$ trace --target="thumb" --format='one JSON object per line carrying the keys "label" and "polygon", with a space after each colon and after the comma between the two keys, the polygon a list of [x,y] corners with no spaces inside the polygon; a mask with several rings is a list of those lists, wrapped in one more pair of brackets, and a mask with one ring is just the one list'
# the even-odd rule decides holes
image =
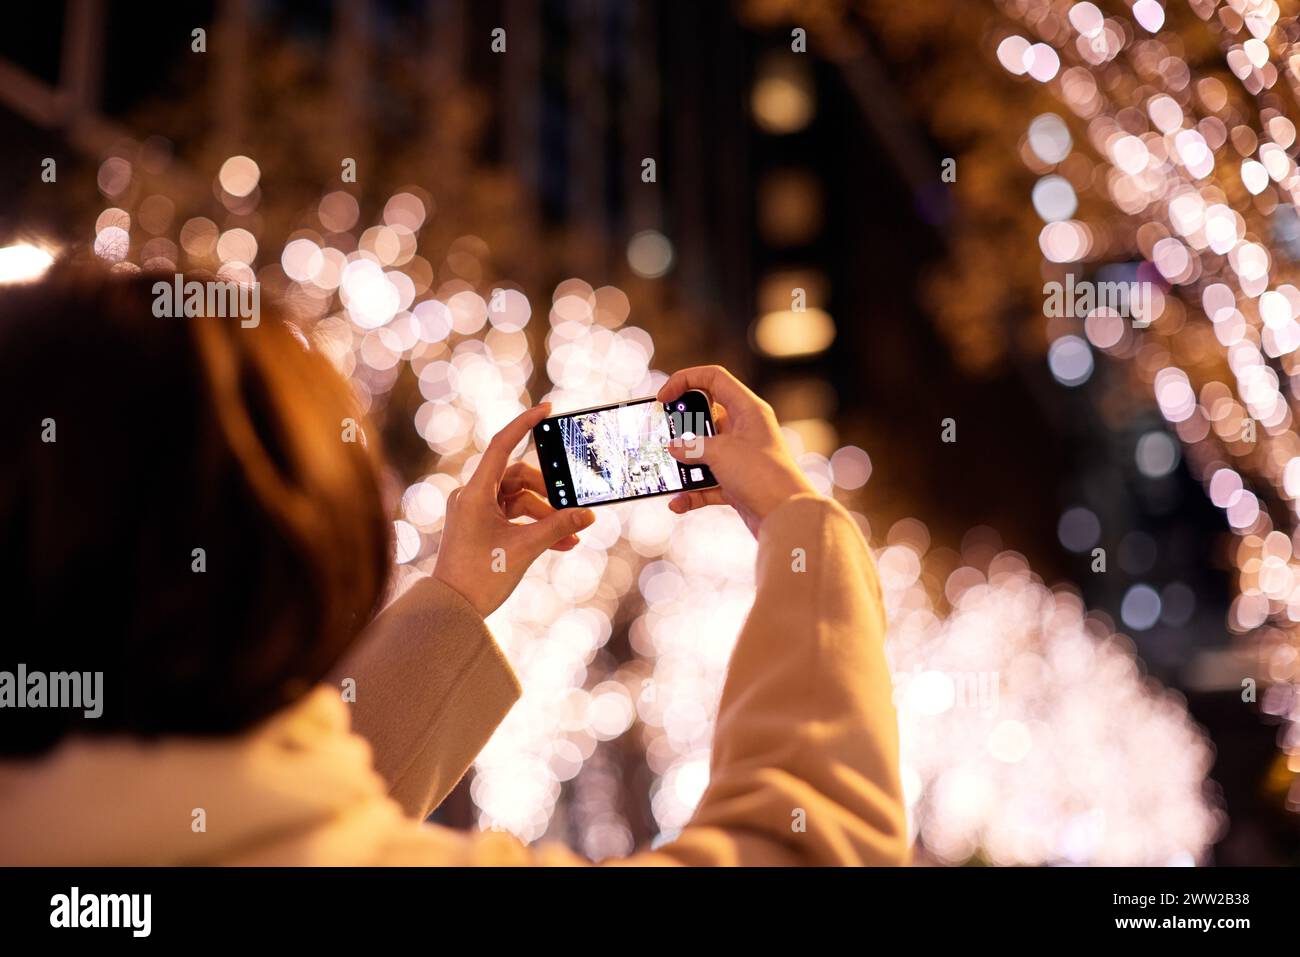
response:
{"label": "thumb", "polygon": [[559,509],[539,521],[518,526],[520,536],[526,549],[535,557],[569,536],[590,526],[595,521],[595,515],[590,509],[584,508]]}
{"label": "thumb", "polygon": [[709,464],[716,461],[725,451],[729,440],[727,436],[716,436],[710,437],[696,436],[690,440],[676,439],[667,445],[668,452],[677,460],[684,463]]}

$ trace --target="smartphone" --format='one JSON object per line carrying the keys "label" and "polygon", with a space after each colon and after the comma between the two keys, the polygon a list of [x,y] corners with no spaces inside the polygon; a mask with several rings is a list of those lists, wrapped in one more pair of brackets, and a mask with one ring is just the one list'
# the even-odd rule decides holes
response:
{"label": "smartphone", "polygon": [[715,435],[707,394],[693,389],[674,401],[665,403],[652,396],[548,417],[534,427],[533,435],[549,500],[554,508],[585,507],[717,486],[713,476],[706,465],[679,462],[664,448],[671,439]]}

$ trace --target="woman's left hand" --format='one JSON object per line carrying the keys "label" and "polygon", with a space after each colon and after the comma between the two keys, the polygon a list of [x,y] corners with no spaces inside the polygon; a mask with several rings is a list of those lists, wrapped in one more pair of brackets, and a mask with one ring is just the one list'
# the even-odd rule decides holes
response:
{"label": "woman's left hand", "polygon": [[[550,411],[547,403],[522,413],[493,438],[469,482],[449,495],[445,525],[433,576],[456,590],[485,618],[508,598],[528,568],[546,549],[567,550],[577,545],[576,533],[595,521],[590,508],[555,509],[549,504],[542,476],[536,468],[521,462],[508,465],[511,452]],[[531,518],[533,522],[514,522],[518,518]]]}

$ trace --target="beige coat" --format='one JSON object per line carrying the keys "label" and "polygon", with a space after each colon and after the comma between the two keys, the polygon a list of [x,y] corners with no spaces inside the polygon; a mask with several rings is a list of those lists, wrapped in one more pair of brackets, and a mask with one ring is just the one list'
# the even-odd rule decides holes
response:
{"label": "beige coat", "polygon": [[[507,834],[460,832],[418,822],[452,789],[519,694],[518,684],[482,620],[456,593],[430,578],[417,584],[379,616],[338,676],[356,678],[356,704],[344,704],[336,686],[322,685],[300,702],[239,738],[208,740],[73,739],[39,761],[0,763],[0,864],[505,865],[586,863],[562,846],[525,847]],[[760,536],[756,600],[732,657],[717,721],[709,786],[690,824],[674,842],[618,862],[630,864],[899,864],[908,854],[891,686],[882,648],[884,620],[875,569],[856,525],[837,504],[806,494],[770,514]],[[794,548],[806,554],[804,571],[795,571]],[[802,809],[806,829],[794,827]]]}

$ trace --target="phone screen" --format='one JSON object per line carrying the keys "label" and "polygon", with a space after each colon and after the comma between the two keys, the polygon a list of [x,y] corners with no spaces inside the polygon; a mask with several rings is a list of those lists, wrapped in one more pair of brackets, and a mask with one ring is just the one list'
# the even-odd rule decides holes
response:
{"label": "phone screen", "polygon": [[717,485],[706,465],[678,462],[664,446],[675,437],[714,434],[708,399],[703,393],[693,391],[668,404],[651,397],[549,417],[533,429],[539,460],[551,504],[557,508],[588,506],[708,487]]}

